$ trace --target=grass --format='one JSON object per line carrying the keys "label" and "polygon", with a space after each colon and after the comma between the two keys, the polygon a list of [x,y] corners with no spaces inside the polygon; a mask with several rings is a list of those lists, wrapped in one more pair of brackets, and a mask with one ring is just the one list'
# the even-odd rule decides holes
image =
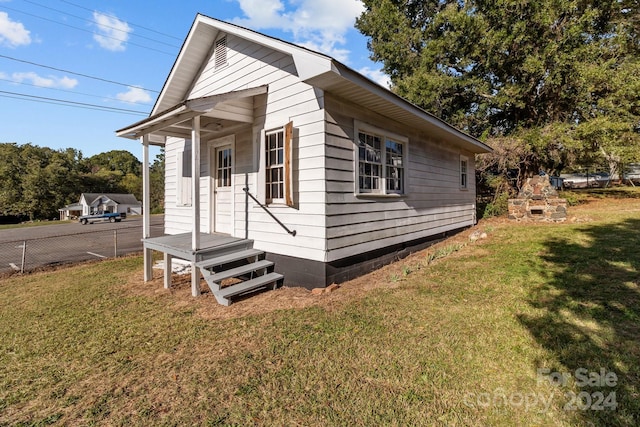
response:
{"label": "grass", "polygon": [[46,225],[50,225],[65,224],[70,223],[76,221],[66,220],[54,220],[50,221],[33,221],[25,222],[17,224],[0,224],[0,230],[9,229],[34,227]]}
{"label": "grass", "polygon": [[[500,220],[483,221],[479,226],[489,238],[469,243],[467,233],[390,266],[303,307],[278,309],[216,319],[203,315],[202,308],[213,299],[176,301],[176,293],[139,293],[132,291],[131,278],[140,278],[141,260],[135,257],[10,278],[0,282],[0,425],[301,425],[310,426],[343,425],[639,425],[640,406],[640,199],[600,197],[572,209],[569,213],[585,220],[555,225],[515,224]],[[574,374],[579,367],[594,375],[603,369],[617,376],[616,385],[584,386]],[[597,393],[615,396],[616,408],[597,410]],[[592,399],[591,405],[572,403],[573,396]],[[253,301],[247,299],[221,311],[239,309]],[[375,282],[376,286],[364,292],[358,287]],[[558,373],[569,373],[567,380],[556,381]]]}

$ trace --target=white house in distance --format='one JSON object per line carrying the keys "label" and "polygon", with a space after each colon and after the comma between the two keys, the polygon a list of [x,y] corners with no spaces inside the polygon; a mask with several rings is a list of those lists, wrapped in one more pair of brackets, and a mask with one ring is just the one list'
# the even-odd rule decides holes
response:
{"label": "white house in distance", "polygon": [[142,214],[142,206],[140,201],[132,194],[100,193],[82,193],[79,202],[74,204],[68,205],[59,210],[61,220],[66,220],[83,215],[87,215],[99,212],[104,212],[119,213],[127,215],[138,215]]}
{"label": "white house in distance", "polygon": [[[116,135],[141,141],[143,149],[144,210],[149,207],[148,145],[165,146],[165,237],[149,239],[149,224],[145,223],[145,280],[151,277],[151,250],[163,251],[166,262],[175,256],[192,262],[192,294],[199,295],[201,273],[220,302],[228,304],[230,298],[271,282],[256,279],[261,275],[291,285],[313,287],[337,283],[367,272],[398,256],[426,246],[428,241],[475,224],[474,155],[491,151],[488,146],[385,89],[329,56],[241,27],[198,14],[149,118],[116,131]],[[241,277],[251,284],[227,288],[221,284],[224,277]],[[260,262],[261,269],[250,270],[238,264]],[[165,272],[165,286],[170,286],[170,275]]]}

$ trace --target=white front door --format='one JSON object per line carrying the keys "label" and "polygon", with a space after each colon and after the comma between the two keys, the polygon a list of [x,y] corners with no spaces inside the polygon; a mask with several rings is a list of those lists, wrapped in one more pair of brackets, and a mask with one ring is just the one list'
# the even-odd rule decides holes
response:
{"label": "white front door", "polygon": [[212,187],[213,191],[212,200],[213,207],[212,226],[214,232],[232,234],[232,212],[233,204],[232,183],[233,161],[233,145],[228,145],[216,146],[212,153],[211,165],[212,175]]}

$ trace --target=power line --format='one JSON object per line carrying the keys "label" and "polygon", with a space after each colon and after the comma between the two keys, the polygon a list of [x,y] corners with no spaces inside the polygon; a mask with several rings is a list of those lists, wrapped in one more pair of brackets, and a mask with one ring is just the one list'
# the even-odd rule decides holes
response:
{"label": "power line", "polygon": [[[134,26],[166,37],[180,41],[183,39],[175,36],[160,32],[156,30],[148,28],[138,24],[130,23]],[[62,2],[84,10],[91,12],[93,12],[93,10],[69,1],[63,0],[59,0]],[[116,16],[112,14],[104,13],[104,15],[112,17],[117,18]]]}
{"label": "power line", "polygon": [[19,100],[33,102],[63,106],[68,107],[79,108],[87,110],[92,110],[104,112],[108,112],[121,114],[134,115],[138,115],[138,114],[109,110],[108,108],[100,107],[95,108],[84,106],[79,106],[73,105],[57,102],[50,101],[38,100],[29,99],[17,96],[4,95],[0,94],[0,98],[6,98]]}
{"label": "power line", "polygon": [[142,111],[110,107],[94,104],[84,103],[59,99],[55,98],[43,97],[7,91],[0,91],[0,96],[16,99],[27,100],[35,102],[69,106],[79,108],[91,109],[96,110],[129,114],[142,115],[146,116],[149,114]]}
{"label": "power line", "polygon": [[[74,75],[95,80],[127,87],[139,87],[139,86],[118,82],[98,77],[88,75],[54,67],[12,57],[0,54],[0,58],[3,58],[27,64],[49,69]],[[160,94],[160,92],[155,90],[142,88],[141,89],[151,92]]]}
{"label": "power line", "polygon": [[[0,7],[9,10],[16,12],[39,19],[50,22],[60,25],[75,29],[79,31],[86,32],[91,34],[95,34],[92,31],[85,29],[77,27],[40,16],[3,5],[0,6]],[[102,34],[99,36],[106,38],[128,43],[128,44],[149,50],[168,55],[173,56],[176,54],[167,52],[157,49],[142,45],[132,42],[123,40],[119,38]]]}
{"label": "power line", "polygon": [[[31,0],[23,0],[24,2],[32,4],[40,7],[46,9],[66,15],[89,23],[96,24],[94,20],[89,19],[79,16],[57,9],[49,7]],[[148,37],[134,33],[132,33],[131,36],[142,38],[157,43],[165,45],[171,47],[176,48],[181,47]],[[101,24],[101,27],[105,27],[113,30],[121,32],[126,33],[126,31],[112,26]],[[99,12],[100,14],[114,18],[120,20],[118,17],[105,13]]]}
{"label": "power line", "polygon": [[[17,84],[34,87],[41,89],[44,89],[57,91],[96,98],[112,100],[122,102],[127,102],[129,101],[123,101],[119,99],[111,97],[85,93],[74,91],[58,88],[44,86],[18,81],[8,79],[0,78],[0,81],[9,82],[7,83]],[[144,105],[149,105],[149,104],[129,102],[133,104]]]}

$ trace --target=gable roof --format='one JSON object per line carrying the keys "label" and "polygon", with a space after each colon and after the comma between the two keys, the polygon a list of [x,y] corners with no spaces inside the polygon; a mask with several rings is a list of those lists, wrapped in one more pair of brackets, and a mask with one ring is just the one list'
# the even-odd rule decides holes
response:
{"label": "gable roof", "polygon": [[104,197],[118,204],[135,205],[141,205],[141,202],[137,200],[135,196],[132,194],[106,193],[81,193],[80,201],[83,197],[87,204],[90,205],[94,203],[98,198]]}
{"label": "gable roof", "polygon": [[297,74],[302,81],[355,103],[417,130],[426,132],[437,140],[444,140],[462,146],[472,152],[481,153],[493,151],[489,146],[422,109],[329,56],[237,25],[215,19],[198,13],[187,37],[148,119],[117,131],[117,135],[130,138],[140,136],[130,132],[134,126],[141,127],[178,107],[186,101],[192,86],[213,52],[215,45],[214,41],[222,34],[230,34],[286,54],[293,58]]}

